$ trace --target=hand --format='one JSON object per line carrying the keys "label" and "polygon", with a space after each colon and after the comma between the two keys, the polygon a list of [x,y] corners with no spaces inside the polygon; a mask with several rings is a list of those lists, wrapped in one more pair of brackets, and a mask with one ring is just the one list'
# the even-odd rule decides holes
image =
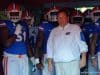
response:
{"label": "hand", "polygon": [[95,58],[96,59],[92,59],[91,62],[92,66],[95,67],[97,66],[97,59]]}
{"label": "hand", "polygon": [[82,68],[86,66],[86,60],[87,59],[83,58],[80,60],[80,68]]}
{"label": "hand", "polygon": [[48,63],[48,71],[52,72],[51,71],[53,70],[53,66],[52,63]]}
{"label": "hand", "polygon": [[41,63],[37,64],[36,65],[38,69],[43,69],[43,64]]}
{"label": "hand", "polygon": [[21,34],[21,31],[22,27],[19,23],[16,27],[14,34],[19,35],[20,32]]}

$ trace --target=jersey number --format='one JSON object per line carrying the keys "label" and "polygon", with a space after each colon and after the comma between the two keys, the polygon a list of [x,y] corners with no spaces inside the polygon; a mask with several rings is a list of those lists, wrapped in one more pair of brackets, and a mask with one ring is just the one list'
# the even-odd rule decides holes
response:
{"label": "jersey number", "polygon": [[27,40],[26,39],[26,32],[24,30],[23,32],[21,31],[22,32],[18,34],[17,37],[16,41],[19,42]]}

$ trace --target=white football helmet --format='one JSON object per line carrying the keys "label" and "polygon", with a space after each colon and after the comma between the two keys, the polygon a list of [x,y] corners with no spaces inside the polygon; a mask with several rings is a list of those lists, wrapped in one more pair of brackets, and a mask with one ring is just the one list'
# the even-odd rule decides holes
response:
{"label": "white football helmet", "polygon": [[34,17],[32,13],[30,11],[26,10],[25,11],[24,10],[22,14],[22,18],[28,25],[32,25],[34,22]]}
{"label": "white football helmet", "polygon": [[55,22],[57,21],[57,13],[59,10],[58,9],[54,7],[54,8],[49,10],[47,13],[48,21]]}
{"label": "white football helmet", "polygon": [[100,7],[98,6],[96,7],[94,7],[91,14],[92,14],[92,18],[95,23],[100,17]]}
{"label": "white football helmet", "polygon": [[72,15],[71,22],[75,24],[79,24],[79,25],[83,23],[84,19],[82,13],[77,10],[76,10],[72,12]]}
{"label": "white football helmet", "polygon": [[88,23],[93,22],[92,17],[92,13],[91,15],[92,10],[91,9],[87,9],[84,13],[84,23]]}
{"label": "white football helmet", "polygon": [[19,5],[14,3],[12,3],[8,5],[7,10],[7,17],[13,22],[18,22],[21,18],[22,12]]}

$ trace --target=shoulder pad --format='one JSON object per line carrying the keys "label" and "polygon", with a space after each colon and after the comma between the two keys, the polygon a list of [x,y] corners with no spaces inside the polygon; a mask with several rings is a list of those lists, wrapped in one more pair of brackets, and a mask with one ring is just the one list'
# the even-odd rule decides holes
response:
{"label": "shoulder pad", "polygon": [[0,22],[0,27],[6,27],[6,23],[2,22],[1,24]]}

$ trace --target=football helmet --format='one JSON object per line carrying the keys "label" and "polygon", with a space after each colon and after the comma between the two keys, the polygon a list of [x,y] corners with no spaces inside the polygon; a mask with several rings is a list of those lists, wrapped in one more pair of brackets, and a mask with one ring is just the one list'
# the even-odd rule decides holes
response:
{"label": "football helmet", "polygon": [[25,11],[24,10],[22,14],[22,18],[28,25],[32,25],[34,22],[34,17],[32,13],[30,11],[26,10]]}
{"label": "football helmet", "polygon": [[48,21],[55,22],[57,21],[57,12],[60,10],[55,7],[51,9],[47,12],[47,15]]}
{"label": "football helmet", "polygon": [[92,13],[91,15],[92,10],[91,9],[87,9],[84,13],[84,23],[89,23],[93,22],[92,17]]}
{"label": "football helmet", "polygon": [[75,24],[82,24],[84,20],[83,16],[81,12],[77,10],[76,10],[72,12],[72,17],[71,22]]}
{"label": "football helmet", "polygon": [[94,7],[91,14],[92,14],[92,18],[95,23],[100,17],[100,7],[98,6],[96,7]]}
{"label": "football helmet", "polygon": [[13,22],[18,22],[21,18],[22,12],[19,5],[14,3],[12,3],[8,5],[7,10],[7,17]]}

